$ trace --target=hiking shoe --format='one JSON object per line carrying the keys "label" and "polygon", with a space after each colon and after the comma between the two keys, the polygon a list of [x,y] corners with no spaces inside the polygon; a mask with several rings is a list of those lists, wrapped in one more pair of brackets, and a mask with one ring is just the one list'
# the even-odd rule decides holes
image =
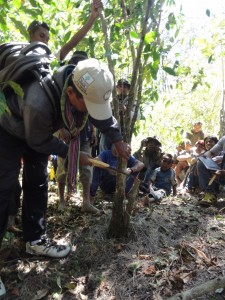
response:
{"label": "hiking shoe", "polygon": [[204,196],[200,201],[199,204],[205,206],[210,206],[216,204],[217,200],[217,198],[215,194],[213,194],[206,192]]}
{"label": "hiking shoe", "polygon": [[0,277],[0,298],[3,298],[6,293],[6,290],[4,285]]}
{"label": "hiking shoe", "polygon": [[34,245],[33,245],[29,242],[26,243],[26,252],[30,254],[38,255],[42,255],[51,257],[56,258],[60,258],[64,257],[68,255],[71,249],[72,248],[68,245],[57,244],[56,242],[49,239],[42,239],[41,241]]}

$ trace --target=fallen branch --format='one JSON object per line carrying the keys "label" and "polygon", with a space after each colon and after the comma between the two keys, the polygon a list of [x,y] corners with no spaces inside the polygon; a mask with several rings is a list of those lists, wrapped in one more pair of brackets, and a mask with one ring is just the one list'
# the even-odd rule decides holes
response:
{"label": "fallen branch", "polygon": [[189,290],[179,293],[172,297],[166,299],[169,300],[193,300],[208,293],[217,290],[215,289],[225,288],[225,277],[218,277],[218,278],[208,281],[193,288]]}

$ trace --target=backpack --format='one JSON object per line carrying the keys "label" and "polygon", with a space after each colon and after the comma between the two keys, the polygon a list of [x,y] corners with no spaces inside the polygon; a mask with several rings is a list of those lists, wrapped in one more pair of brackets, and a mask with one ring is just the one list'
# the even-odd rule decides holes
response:
{"label": "backpack", "polygon": [[55,108],[55,99],[61,96],[61,91],[58,85],[52,77],[52,72],[50,66],[52,59],[51,52],[47,45],[41,42],[23,43],[12,43],[5,43],[0,45],[0,88],[4,93],[7,98],[7,94],[13,91],[6,82],[10,80],[15,82],[23,87],[24,83],[31,82],[34,80],[38,80],[46,93],[49,99],[52,103]]}

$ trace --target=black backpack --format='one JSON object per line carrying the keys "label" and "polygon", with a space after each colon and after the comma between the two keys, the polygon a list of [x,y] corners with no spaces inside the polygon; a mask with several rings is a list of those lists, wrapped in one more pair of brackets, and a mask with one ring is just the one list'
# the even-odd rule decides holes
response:
{"label": "black backpack", "polygon": [[7,82],[10,80],[15,82],[22,87],[24,83],[31,82],[34,80],[38,80],[46,93],[50,101],[54,103],[57,98],[61,96],[61,91],[59,87],[52,77],[52,72],[50,66],[50,64],[53,59],[51,52],[47,45],[41,42],[33,42],[31,43],[5,43],[0,45],[0,88],[4,93],[7,99],[7,93],[12,92],[12,90],[9,86]]}

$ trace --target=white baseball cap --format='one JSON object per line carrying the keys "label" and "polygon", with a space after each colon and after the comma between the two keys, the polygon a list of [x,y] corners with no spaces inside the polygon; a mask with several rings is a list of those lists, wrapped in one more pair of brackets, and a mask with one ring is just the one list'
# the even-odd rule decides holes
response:
{"label": "white baseball cap", "polygon": [[110,103],[112,99],[112,91],[114,84],[113,75],[109,70],[107,65],[93,58],[91,58],[79,62],[73,72],[72,78],[75,85],[78,90],[83,96],[87,109],[91,117],[98,120],[104,120],[110,118],[112,114],[111,104]]}

